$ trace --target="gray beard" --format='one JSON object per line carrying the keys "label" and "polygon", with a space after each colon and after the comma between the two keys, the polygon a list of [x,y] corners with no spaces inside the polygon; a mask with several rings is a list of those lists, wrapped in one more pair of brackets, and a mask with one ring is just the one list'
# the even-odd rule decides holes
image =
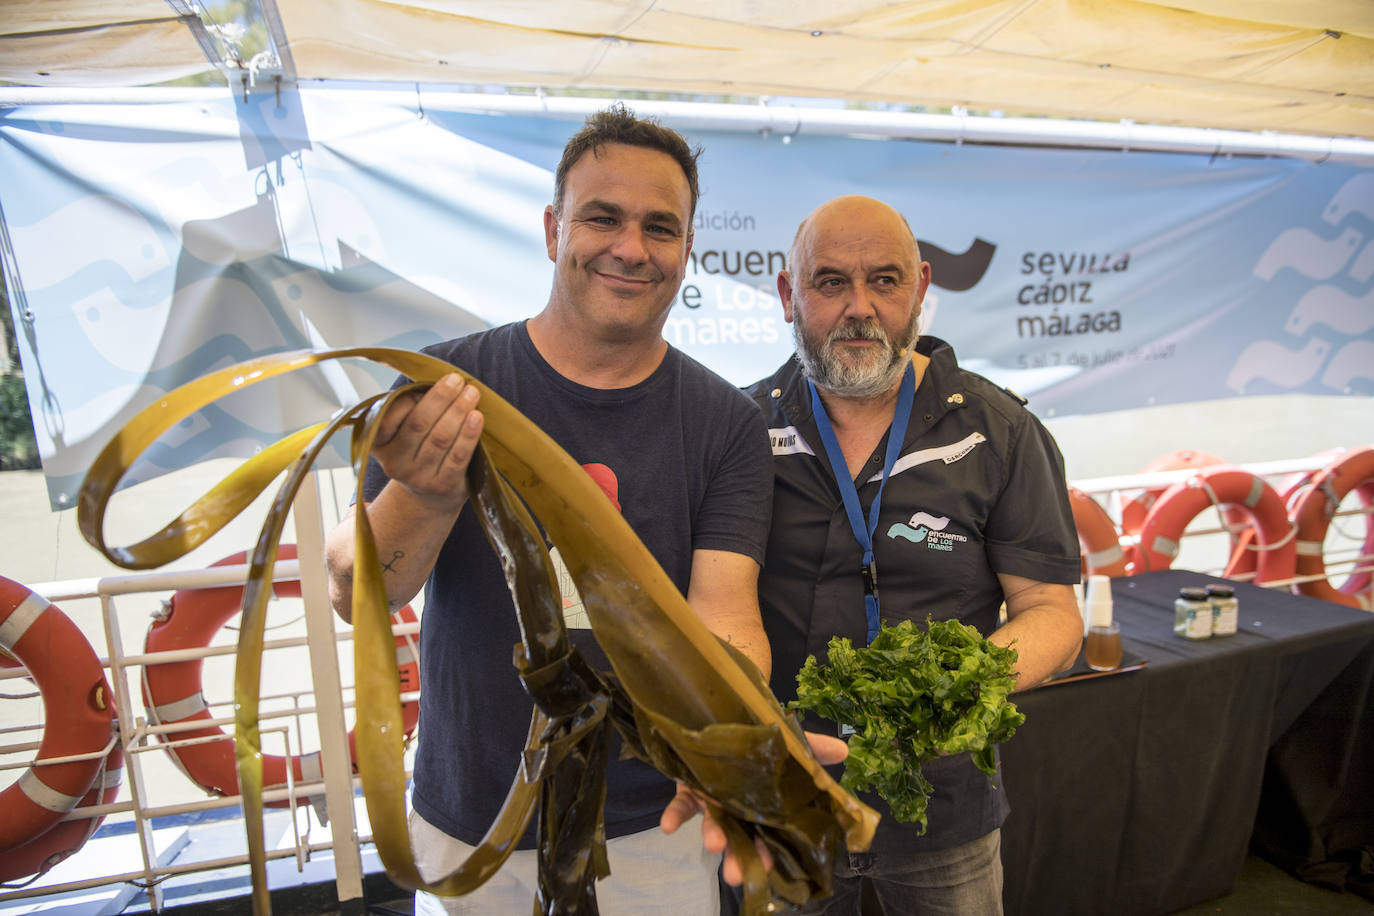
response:
{"label": "gray beard", "polygon": [[[804,371],[817,387],[839,397],[862,399],[874,398],[885,394],[898,384],[906,365],[905,350],[915,344],[918,336],[916,331],[919,314],[913,310],[912,319],[903,336],[908,339],[898,347],[873,319],[843,324],[832,330],[819,347],[813,348],[807,339],[805,323],[799,310],[794,317],[793,330],[795,348]],[[860,363],[850,363],[841,358],[834,350],[835,340],[856,338],[878,340],[885,346],[879,357]]]}

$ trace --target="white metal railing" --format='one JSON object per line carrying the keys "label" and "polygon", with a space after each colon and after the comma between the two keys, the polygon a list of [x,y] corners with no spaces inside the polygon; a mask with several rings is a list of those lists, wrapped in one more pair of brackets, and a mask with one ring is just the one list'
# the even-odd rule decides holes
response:
{"label": "white metal railing", "polygon": [[[151,838],[151,824],[159,818],[237,807],[241,800],[237,795],[161,804],[143,776],[142,756],[150,752],[167,753],[179,748],[233,740],[233,733],[178,739],[179,732],[233,727],[232,715],[158,724],[148,722],[121,673],[163,663],[232,655],[236,647],[223,645],[101,657],[114,689],[119,731],[102,750],[36,761],[27,758],[39,748],[37,740],[0,743],[0,771],[105,758],[117,740],[123,745],[129,799],[77,807],[63,818],[69,820],[125,815],[133,819],[136,832],[147,837],[141,844],[142,869],[75,880],[0,889],[0,902],[88,889],[116,883],[135,882],[148,890],[153,910],[161,909],[160,884],[170,877],[248,864],[246,847],[241,855],[186,862],[159,863]],[[310,844],[308,833],[302,833],[296,811],[301,798],[329,795],[325,780],[294,782],[291,766],[286,768],[287,785],[264,790],[265,802],[287,802],[293,836],[290,848],[269,851],[269,859],[296,858],[301,867],[313,851],[334,850],[341,841],[356,847],[371,841],[371,836],[336,830],[332,842]],[[279,740],[284,757],[296,756],[304,745],[302,719],[317,719],[319,706],[302,700],[315,695],[312,689],[262,694],[262,702],[289,700],[290,709],[263,710],[259,717],[265,747],[273,737]],[[91,581],[88,586],[70,582],[41,584],[33,590],[50,600],[59,595],[66,599],[100,598],[107,622],[118,616],[114,596],[140,594],[138,575]],[[147,574],[149,592],[242,583],[249,567],[242,565],[174,573]],[[266,641],[267,651],[308,645],[308,637],[292,637]],[[42,731],[42,722],[0,728],[0,736]],[[279,563],[276,581],[290,581],[299,577],[295,562]],[[0,669],[0,682],[15,681],[28,675],[23,668]],[[393,625],[397,637],[416,636],[419,623]],[[352,806],[358,779],[349,776],[347,798],[337,803]],[[231,700],[206,697],[207,707],[231,706]],[[333,633],[333,643],[351,642],[351,631]],[[418,690],[401,693],[402,703],[418,700]],[[342,700],[342,708],[352,709],[351,686]],[[3,761],[17,755],[23,759]]]}
{"label": "white metal railing", "polygon": [[[124,751],[124,783],[114,803],[81,806],[66,814],[63,820],[115,817],[131,819],[139,848],[139,867],[59,881],[20,879],[0,888],[0,910],[5,902],[128,883],[147,891],[150,908],[156,912],[164,907],[163,883],[171,878],[248,864],[246,838],[238,854],[195,860],[160,858],[153,835],[154,819],[236,807],[242,801],[238,795],[169,802],[169,787],[149,778],[146,764],[150,751],[160,756],[178,748],[234,740],[231,730],[216,736],[177,737],[186,731],[233,727],[232,715],[177,722],[149,722],[139,691],[147,666],[234,655],[235,646],[221,645],[149,652],[125,650],[119,599],[190,589],[244,584],[250,566],[242,564],[172,572],[158,571],[30,585],[32,590],[53,602],[98,599],[108,654],[99,657],[111,687],[118,726],[116,736],[105,750],[34,763],[37,741],[25,739],[42,732],[42,721],[0,728],[0,772],[106,756],[116,740]],[[268,851],[269,860],[295,859],[298,872],[315,852],[331,851],[339,901],[345,902],[362,898],[361,849],[372,837],[358,831],[355,813],[357,783],[350,766],[344,711],[355,706],[352,688],[342,686],[338,669],[338,645],[352,641],[352,630],[335,631],[321,562],[280,561],[274,567],[276,581],[301,581],[307,634],[266,640],[266,652],[303,647],[310,653],[310,686],[297,690],[264,692],[261,716],[263,741],[289,758],[301,753],[307,732],[319,736],[322,778],[296,783],[290,766],[286,767],[287,785],[264,790],[265,802],[285,802],[291,840]],[[316,488],[307,483],[293,508],[298,555],[323,558],[323,536]],[[311,842],[309,815],[301,827],[302,798],[323,804],[325,814],[317,819],[331,828],[329,842]],[[415,646],[419,623],[394,625],[393,633]],[[22,667],[0,669],[0,683],[17,683],[28,673]],[[207,708],[232,707],[230,696],[206,695]],[[416,701],[419,691],[403,693],[402,702]],[[184,795],[189,785],[181,784],[174,789]]]}

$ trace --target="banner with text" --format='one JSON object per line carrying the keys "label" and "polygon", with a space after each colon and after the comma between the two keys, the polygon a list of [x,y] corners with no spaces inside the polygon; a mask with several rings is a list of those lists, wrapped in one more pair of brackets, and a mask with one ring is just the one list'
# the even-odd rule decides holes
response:
{"label": "banner with text", "polygon": [[[128,418],[172,388],[217,367],[281,349],[372,344],[408,348],[533,315],[547,300],[551,273],[541,229],[555,165],[575,121],[445,111],[441,95],[409,108],[362,91],[317,90],[168,104],[30,106],[0,111],[0,239],[22,361],[52,505],[69,508],[91,458]],[[825,199],[854,192],[884,199],[906,215],[933,270],[922,329],[952,342],[963,365],[1023,394],[1042,418],[1257,394],[1374,395],[1374,169],[1330,162],[703,131],[688,134],[705,148],[691,262],[664,331],[667,340],[740,385],[767,374],[791,354],[792,338],[778,302],[775,280],[800,219]],[[243,455],[388,383],[387,373],[360,366],[323,369],[263,392],[255,388],[207,410],[158,444],[136,468],[130,483],[214,456]]]}

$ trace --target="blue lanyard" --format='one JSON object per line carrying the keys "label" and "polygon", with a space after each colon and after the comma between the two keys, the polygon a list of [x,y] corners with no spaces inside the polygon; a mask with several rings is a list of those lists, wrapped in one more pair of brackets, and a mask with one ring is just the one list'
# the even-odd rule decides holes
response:
{"label": "blue lanyard", "polygon": [[876,636],[880,627],[878,583],[873,543],[873,535],[877,527],[883,490],[902,447],[914,400],[914,367],[908,364],[900,384],[899,395],[889,433],[882,477],[878,491],[870,506],[867,526],[864,525],[857,489],[848,471],[847,463],[815,385],[808,380],[813,410],[822,442],[842,497],[848,518],[855,537],[863,551],[861,572],[864,588],[864,601],[867,620],[867,639],[870,644]]}

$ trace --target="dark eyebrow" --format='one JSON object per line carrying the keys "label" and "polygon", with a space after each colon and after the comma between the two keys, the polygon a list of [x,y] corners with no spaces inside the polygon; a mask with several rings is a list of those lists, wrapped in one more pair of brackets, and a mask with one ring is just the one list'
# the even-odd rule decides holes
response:
{"label": "dark eyebrow", "polygon": [[825,265],[821,265],[813,270],[810,275],[812,282],[828,276],[834,276],[843,278],[847,276],[844,272],[837,268]]}
{"label": "dark eyebrow", "polygon": [[665,225],[675,230],[680,230],[682,225],[681,217],[676,213],[672,211],[650,211],[645,216],[645,222],[660,224]]}
{"label": "dark eyebrow", "polygon": [[[815,268],[810,275],[810,282],[817,283],[828,277],[848,278],[848,274],[839,268],[827,265],[822,265]],[[899,263],[891,263],[886,265],[881,265],[870,269],[865,273],[869,275],[886,274],[894,274],[901,278],[907,275]]]}
{"label": "dark eyebrow", "polygon": [[621,215],[623,211],[621,207],[613,203],[607,201],[596,199],[592,199],[585,202],[577,208],[579,213],[593,212],[597,212],[615,216]]}

